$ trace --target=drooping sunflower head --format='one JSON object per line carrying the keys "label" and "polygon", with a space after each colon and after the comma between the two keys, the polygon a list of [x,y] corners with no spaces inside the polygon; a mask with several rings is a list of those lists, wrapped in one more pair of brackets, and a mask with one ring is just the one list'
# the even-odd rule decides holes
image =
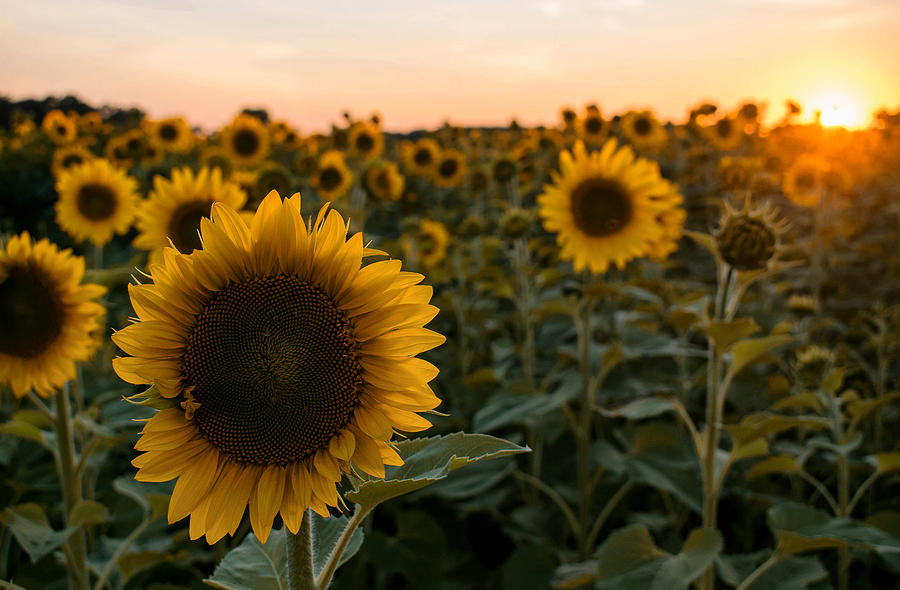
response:
{"label": "drooping sunflower head", "polygon": [[222,145],[232,161],[242,166],[253,166],[263,161],[268,155],[270,148],[270,136],[267,128],[257,117],[243,113],[234,118],[230,125],[222,131],[221,136]]}
{"label": "drooping sunflower head", "polygon": [[673,250],[684,220],[684,213],[678,213],[682,199],[675,185],[662,178],[657,163],[636,156],[629,146],[618,147],[616,139],[609,139],[599,151],[589,153],[583,143],[577,142],[572,152],[563,151],[560,156],[560,171],[551,173],[553,183],[544,187],[544,193],[537,197],[544,228],[557,234],[563,260],[573,260],[576,272],[586,268],[595,273],[604,273],[612,262],[622,269],[633,258],[651,256],[658,259],[664,252]]}
{"label": "drooping sunflower head", "polygon": [[403,149],[404,165],[411,173],[427,177],[431,177],[434,173],[439,153],[440,153],[440,147],[434,139],[427,137],[423,137],[412,143],[404,144]]}
{"label": "drooping sunflower head", "polygon": [[405,186],[405,177],[400,173],[396,163],[389,161],[380,161],[368,167],[364,176],[366,188],[372,196],[381,201],[394,201],[398,200],[402,197]]}
{"label": "drooping sunflower head", "polygon": [[356,122],[350,127],[348,139],[350,154],[355,157],[367,162],[378,158],[384,150],[384,146],[385,142],[384,135],[376,124],[364,122]]}
{"label": "drooping sunflower head", "polygon": [[348,226],[338,213],[324,206],[310,225],[301,216],[299,194],[284,201],[273,191],[261,204],[249,227],[231,207],[217,203],[201,228],[204,249],[188,255],[166,248],[163,263],[150,266],[151,284],[130,286],[130,295],[139,321],[114,334],[113,340],[128,356],[113,360],[118,376],[134,384],[153,383],[163,409],[148,421],[135,448],[143,453],[134,460],[139,481],[177,480],[169,506],[169,523],[190,516],[190,538],[204,536],[211,544],[237,529],[247,507],[255,535],[264,543],[279,512],[289,530],[296,533],[307,506],[324,516],[340,502],[335,485],[352,468],[382,478],[385,465],[403,464],[390,442],[395,430],[413,432],[428,428],[431,423],[418,415],[440,404],[428,385],[438,369],[415,356],[442,343],[445,338],[423,327],[438,313],[429,303],[433,289],[420,285],[422,275],[401,271],[400,260],[384,260],[360,266],[365,257],[378,253],[365,247],[361,233],[348,237]]}
{"label": "drooping sunflower head", "polygon": [[725,201],[726,211],[721,220],[715,236],[717,248],[722,258],[733,268],[741,271],[765,269],[775,257],[780,244],[781,237],[786,229],[786,222],[778,219],[777,210],[769,206],[751,207],[749,198],[741,210],[735,210],[729,202]]}
{"label": "drooping sunflower head", "polygon": [[455,187],[459,185],[466,173],[467,169],[465,157],[463,153],[455,149],[449,149],[441,151],[436,161],[433,177],[434,184],[443,188]]}
{"label": "drooping sunflower head", "polygon": [[58,147],[54,152],[53,156],[52,171],[54,176],[58,178],[60,173],[73,167],[84,163],[95,158],[94,154],[85,146],[80,143],[75,143]]}
{"label": "drooping sunflower head", "polygon": [[134,218],[139,197],[137,181],[123,170],[114,166],[107,160],[97,158],[73,167],[62,172],[57,181],[56,188],[59,198],[55,205],[57,224],[77,241],[89,241],[99,246],[109,243],[114,234],[123,234],[128,231]]}
{"label": "drooping sunflower head", "polygon": [[202,168],[197,174],[186,167],[173,170],[171,180],[159,175],[153,178],[153,188],[145,201],[139,205],[136,224],[139,234],[134,241],[135,247],[154,252],[155,259],[161,256],[161,249],[171,244],[179,251],[186,254],[202,247],[199,235],[201,220],[209,217],[213,203],[222,202],[235,209],[240,209],[246,201],[246,193],[235,183],[224,180],[219,169]]}
{"label": "drooping sunflower head", "polygon": [[47,113],[43,119],[41,127],[45,134],[56,144],[61,145],[74,141],[77,135],[77,127],[75,121],[60,110],[54,109]]}
{"label": "drooping sunflower head", "polygon": [[70,250],[61,251],[46,239],[36,242],[25,232],[10,239],[0,251],[0,381],[10,385],[16,397],[22,397],[32,390],[45,397],[52,395],[54,390],[76,376],[75,363],[88,360],[96,348],[95,336],[106,309],[96,301],[107,290],[99,285],[81,283],[85,268],[84,259],[72,255]]}
{"label": "drooping sunflower head", "polygon": [[151,142],[163,150],[168,152],[179,153],[186,153],[193,147],[194,141],[193,133],[185,120],[181,117],[172,117],[156,121],[146,123],[147,133]]}
{"label": "drooping sunflower head", "polygon": [[622,132],[627,140],[640,150],[652,152],[656,152],[664,148],[668,140],[668,134],[665,128],[656,118],[652,111],[645,110],[643,111],[630,111],[623,116],[621,123]]}
{"label": "drooping sunflower head", "polygon": [[320,197],[324,200],[334,200],[344,195],[353,184],[353,174],[346,164],[346,160],[343,152],[336,150],[329,150],[320,155],[316,173],[312,180],[313,185]]}
{"label": "drooping sunflower head", "polygon": [[824,161],[817,156],[809,154],[803,154],[795,160],[793,164],[785,171],[782,181],[782,189],[786,197],[793,202],[804,207],[814,207],[818,204],[821,194],[823,173],[826,168]]}

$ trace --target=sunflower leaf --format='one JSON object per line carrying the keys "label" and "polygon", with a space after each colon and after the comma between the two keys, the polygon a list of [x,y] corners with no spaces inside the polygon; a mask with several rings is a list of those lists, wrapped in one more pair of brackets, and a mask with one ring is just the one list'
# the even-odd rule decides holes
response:
{"label": "sunflower leaf", "polygon": [[22,548],[29,556],[32,562],[36,563],[66,541],[75,528],[68,528],[58,531],[53,529],[43,507],[34,503],[26,503],[4,509],[0,516],[0,521],[7,526]]}
{"label": "sunflower leaf", "polygon": [[347,499],[369,509],[386,500],[415,491],[447,477],[454,470],[482,460],[502,457],[531,451],[528,447],[522,447],[508,441],[484,434],[468,434],[459,432],[450,435],[412,439],[396,443],[397,451],[404,460],[404,465],[387,467],[384,480],[368,477],[356,482],[355,489],[344,494]]}
{"label": "sunflower leaf", "polygon": [[203,582],[209,586],[226,590],[287,590],[288,586],[286,555],[285,551],[286,537],[283,529],[279,530],[272,530],[265,544],[260,543],[254,534],[248,534],[242,542],[228,553],[216,567],[212,576]]}

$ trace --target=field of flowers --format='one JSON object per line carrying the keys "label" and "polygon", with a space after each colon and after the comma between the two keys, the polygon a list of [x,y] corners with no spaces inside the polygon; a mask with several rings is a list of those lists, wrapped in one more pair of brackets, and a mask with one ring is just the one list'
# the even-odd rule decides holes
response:
{"label": "field of flowers", "polygon": [[442,128],[401,135],[348,113],[328,134],[306,135],[261,110],[244,110],[222,129],[203,134],[180,117],[152,120],[136,110],[96,109],[70,98],[2,104],[0,130],[0,587],[36,589],[499,589],[900,589],[900,114],[881,113],[866,131],[799,123],[795,104],[777,126],[763,126],[757,105],[697,105],[682,125],[659,121],[652,111],[605,113],[596,106],[564,110],[554,127]]}

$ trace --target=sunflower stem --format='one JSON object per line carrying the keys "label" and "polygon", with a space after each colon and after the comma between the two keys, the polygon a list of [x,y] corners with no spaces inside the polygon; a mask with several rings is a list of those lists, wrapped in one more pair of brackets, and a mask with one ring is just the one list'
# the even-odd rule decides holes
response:
{"label": "sunflower stem", "polygon": [[[592,372],[590,358],[592,334],[591,329],[591,318],[594,308],[594,296],[586,293],[581,305],[577,331],[582,380],[582,399],[576,432],[579,499],[579,521],[582,525],[579,536],[579,555],[582,560],[586,559],[589,553],[587,523],[591,522],[592,490],[591,433],[593,406]],[[590,285],[590,275],[586,275],[584,282],[585,289]]]}
{"label": "sunflower stem", "polygon": [[330,584],[333,577],[340,563],[342,555],[350,542],[356,530],[362,523],[373,507],[365,507],[359,504],[355,504],[354,513],[344,530],[342,532],[334,548],[328,558],[325,565],[320,573],[315,579],[315,584],[314,588],[317,590],[326,590]]}
{"label": "sunflower stem", "polygon": [[313,590],[317,587],[314,576],[311,519],[311,514],[308,508],[303,517],[300,528],[297,534],[288,533],[286,548],[288,568],[288,590]]}
{"label": "sunflower stem", "polygon": [[[69,381],[63,387],[57,394],[56,403],[55,428],[57,439],[57,464],[65,511],[65,520],[68,527],[71,512],[81,499],[80,481],[75,466],[75,453],[69,402]],[[67,542],[70,550],[67,554],[71,584],[75,590],[89,590],[89,576],[87,567],[85,531],[79,527],[69,538]]]}

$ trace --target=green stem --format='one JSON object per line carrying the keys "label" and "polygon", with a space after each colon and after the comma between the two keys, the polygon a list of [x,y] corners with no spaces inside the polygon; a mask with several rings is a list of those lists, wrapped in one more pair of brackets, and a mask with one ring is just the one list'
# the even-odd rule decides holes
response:
{"label": "green stem", "polygon": [[319,576],[315,578],[315,584],[314,588],[318,590],[325,590],[329,585],[340,563],[341,558],[355,531],[362,523],[372,509],[371,507],[364,507],[359,504],[355,504],[354,513],[338,540]]}
{"label": "green stem", "polygon": [[297,534],[288,532],[287,536],[286,553],[288,568],[288,590],[314,590],[316,586],[314,578],[312,544],[311,514],[308,508],[303,515],[300,528]]}
{"label": "green stem", "polygon": [[153,521],[150,517],[140,523],[119,545],[106,563],[97,581],[94,586],[94,590],[102,590],[106,585],[109,578],[118,562],[119,558],[128,550],[149,525]]}
{"label": "green stem", "polygon": [[587,543],[588,547],[593,547],[602,528],[608,518],[617,505],[627,494],[632,488],[634,484],[632,480],[626,480],[613,496],[609,499],[592,526],[588,536]]}
{"label": "green stem", "polygon": [[556,490],[539,479],[529,474],[517,471],[513,474],[518,478],[543,492],[558,506],[565,517],[574,535],[579,539],[583,536],[582,527],[571,508],[563,497]]}
{"label": "green stem", "polygon": [[529,278],[528,271],[530,262],[527,242],[525,238],[517,238],[514,243],[514,259],[518,290],[518,295],[516,299],[520,320],[521,356],[525,380],[530,385],[534,386],[535,341],[534,324],[531,311],[532,305],[532,286]]}
{"label": "green stem", "polygon": [[[582,400],[576,434],[577,470],[579,494],[579,523],[590,522],[592,491],[592,475],[590,450],[592,434],[591,430],[593,411],[593,405],[591,381],[592,373],[590,360],[591,336],[591,320],[594,304],[592,296],[586,296],[582,306],[578,329],[578,341],[582,380]],[[588,559],[589,548],[585,528],[581,527],[579,538],[579,555],[582,560]],[[585,279],[585,286],[589,285],[589,278]]]}
{"label": "green stem", "polygon": [[846,516],[851,516],[855,508],[869,487],[873,484],[880,474],[876,471],[869,476],[859,487],[850,501],[847,510]]}
{"label": "green stem", "polygon": [[779,562],[781,558],[776,554],[774,553],[746,578],[735,590],[747,590],[759,577],[773,566]]}
{"label": "green stem", "polygon": [[[66,524],[68,525],[71,512],[81,499],[80,479],[75,469],[75,453],[69,404],[69,385],[68,381],[57,394],[57,402],[55,424],[58,451],[57,464],[64,503]],[[89,590],[89,575],[87,567],[85,534],[83,529],[79,528],[69,538],[68,543],[70,551],[69,560],[71,583],[74,590]]]}

